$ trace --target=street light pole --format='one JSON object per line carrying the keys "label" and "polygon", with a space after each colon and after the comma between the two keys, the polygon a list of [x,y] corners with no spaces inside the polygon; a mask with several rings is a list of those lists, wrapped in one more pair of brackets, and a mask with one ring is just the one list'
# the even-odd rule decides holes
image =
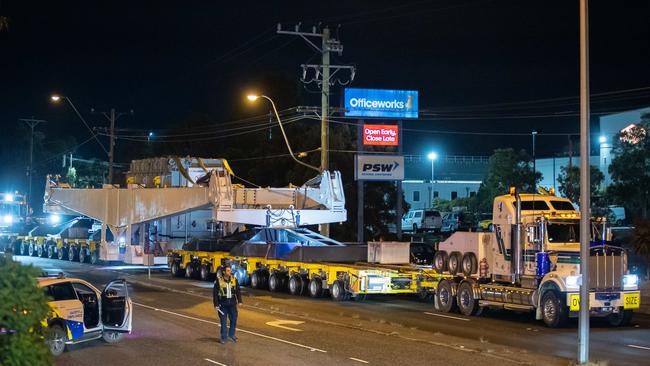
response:
{"label": "street light pole", "polygon": [[431,185],[430,192],[429,203],[428,207],[431,208],[433,207],[433,200],[435,195],[434,191],[435,187],[435,174],[434,161],[438,158],[437,153],[433,152],[432,152],[427,155],[427,157],[431,162]]}
{"label": "street light pole", "polygon": [[31,201],[32,195],[33,157],[34,130],[36,126],[40,123],[45,123],[45,120],[38,120],[33,117],[29,119],[20,119],[20,121],[25,122],[30,128],[30,136],[29,159],[29,166],[27,171],[28,179],[28,189],[27,200],[28,208],[25,213],[25,221],[29,215],[30,199]]}
{"label": "street light pole", "polygon": [[588,18],[588,0],[580,0],[580,129],[581,133],[580,140],[581,159],[580,168],[580,209],[581,213],[580,226],[580,266],[581,280],[579,292],[580,296],[579,325],[579,355],[578,360],[581,365],[589,362],[589,278],[590,234],[591,236],[590,219],[590,159],[589,90],[589,49]]}

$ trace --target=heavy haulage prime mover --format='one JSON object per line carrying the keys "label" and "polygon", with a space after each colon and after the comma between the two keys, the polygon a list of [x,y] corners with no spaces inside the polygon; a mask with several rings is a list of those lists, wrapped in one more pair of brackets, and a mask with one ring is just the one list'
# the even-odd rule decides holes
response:
{"label": "heavy haulage prime mover", "polygon": [[[365,257],[367,246],[348,247],[304,229],[263,229],[244,240],[244,244],[190,246],[167,253],[172,275],[209,280],[226,266],[231,266],[241,283],[272,291],[287,291],[292,294],[319,297],[327,293],[335,300],[360,299],[373,294],[402,294],[433,295],[436,310],[444,312],[460,311],[464,315],[477,315],[485,306],[517,311],[532,311],[550,327],[559,327],[579,310],[579,214],[568,199],[548,194],[511,194],[497,197],[494,202],[494,232],[457,232],[440,244],[432,267],[409,264],[407,259],[400,264],[389,265],[377,263]],[[606,317],[612,326],[622,326],[629,322],[634,309],[638,308],[640,296],[636,276],[627,273],[627,256],[623,249],[608,245],[600,233],[594,232],[591,251],[590,306],[592,316]]]}
{"label": "heavy haulage prime mover", "polygon": [[[513,189],[512,194],[496,197],[493,207],[494,231],[481,233],[457,232],[441,243],[434,259],[434,268],[439,272],[453,276],[439,282],[435,296],[436,306],[440,311],[447,312],[457,309],[465,315],[475,315],[485,307],[534,311],[537,319],[542,320],[550,327],[560,327],[568,318],[577,316],[579,310],[580,262],[580,243],[579,237],[580,213],[576,211],[570,200],[550,194],[517,194]],[[633,310],[639,308],[640,295],[637,276],[628,272],[626,251],[621,248],[606,244],[606,231],[602,235],[592,234],[589,263],[589,293],[590,315],[598,317],[606,317],[610,325],[619,326],[629,323]]]}

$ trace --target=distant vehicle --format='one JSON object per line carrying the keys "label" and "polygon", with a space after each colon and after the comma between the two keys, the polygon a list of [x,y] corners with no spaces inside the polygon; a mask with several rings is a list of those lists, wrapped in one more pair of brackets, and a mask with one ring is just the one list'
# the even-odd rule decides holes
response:
{"label": "distant vehicle", "polygon": [[114,343],[120,341],[124,333],[130,333],[132,329],[132,303],[128,293],[127,285],[125,279],[117,279],[107,284],[102,292],[84,280],[71,278],[54,278],[44,277],[38,279],[38,285],[45,290],[46,296],[50,298],[51,315],[43,323],[47,328],[46,341],[52,355],[57,356],[63,353],[68,345],[79,343],[102,338],[108,343]]}
{"label": "distant vehicle", "polygon": [[411,210],[405,214],[402,220],[402,231],[411,231],[415,233],[422,231],[440,231],[443,225],[442,216],[438,210],[426,209],[419,209],[415,210]]}
{"label": "distant vehicle", "polygon": [[626,218],[625,209],[624,207],[611,205],[608,208],[610,212],[611,219],[612,225],[619,226],[623,225],[625,222]]}
{"label": "distant vehicle", "polygon": [[477,224],[476,220],[473,214],[465,211],[454,211],[450,212],[443,217],[443,221],[441,231],[444,232],[467,231],[471,231],[476,228]]}

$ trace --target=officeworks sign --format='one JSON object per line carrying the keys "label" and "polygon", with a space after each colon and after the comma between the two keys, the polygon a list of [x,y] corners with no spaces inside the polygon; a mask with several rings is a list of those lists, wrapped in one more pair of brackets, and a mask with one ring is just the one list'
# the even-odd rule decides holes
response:
{"label": "officeworks sign", "polygon": [[355,180],[368,180],[381,181],[404,180],[404,157],[397,155],[356,155],[355,164]]}
{"label": "officeworks sign", "polygon": [[356,117],[400,118],[418,118],[418,91],[402,90],[369,89],[345,88],[344,95],[345,93],[345,116]]}

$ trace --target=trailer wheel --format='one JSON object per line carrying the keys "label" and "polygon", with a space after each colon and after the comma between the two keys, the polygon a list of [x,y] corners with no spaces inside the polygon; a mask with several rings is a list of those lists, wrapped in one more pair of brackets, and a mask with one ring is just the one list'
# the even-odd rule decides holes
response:
{"label": "trailer wheel", "polygon": [[207,264],[201,264],[199,272],[199,276],[202,281],[209,281],[210,279],[210,272],[209,268]]}
{"label": "trailer wheel", "polygon": [[437,286],[437,290],[435,295],[436,309],[442,312],[448,313],[456,310],[457,307],[456,298],[453,294],[452,283],[447,280],[441,280]]}
{"label": "trailer wheel", "polygon": [[568,314],[565,302],[562,299],[556,292],[551,290],[546,292],[543,296],[541,301],[543,321],[548,327],[553,328],[562,327],[566,322],[568,318]]}
{"label": "trailer wheel", "polygon": [[54,245],[48,245],[47,248],[47,258],[52,259],[55,257]]}
{"label": "trailer wheel", "polygon": [[264,289],[267,287],[268,283],[268,278],[266,272],[261,270],[256,270],[252,273],[251,278],[251,286],[256,289]]}
{"label": "trailer wheel", "polygon": [[170,273],[171,271],[172,276],[177,277],[181,277],[183,274],[182,270],[178,261],[173,261],[170,268]]}
{"label": "trailer wheel", "polygon": [[91,264],[99,264],[100,262],[100,258],[99,251],[97,250],[95,250],[91,252],[90,259]]}
{"label": "trailer wheel", "polygon": [[309,282],[308,289],[310,297],[315,298],[317,298],[322,297],[323,293],[322,280],[321,278],[317,276],[318,277],[313,277]]}
{"label": "trailer wheel", "polygon": [[450,274],[455,275],[458,273],[461,268],[462,256],[460,252],[455,251],[450,253],[448,264],[448,269]]}
{"label": "trailer wheel", "polygon": [[28,246],[28,254],[30,257],[35,255],[35,250],[34,243],[31,241],[29,241]]}
{"label": "trailer wheel", "polygon": [[78,256],[77,254],[78,252],[73,244],[68,248],[68,260],[72,262],[77,260]]}
{"label": "trailer wheel", "polygon": [[478,315],[481,309],[479,306],[478,299],[475,298],[474,293],[472,286],[470,282],[464,281],[459,285],[457,292],[457,301],[458,307],[460,311],[463,315],[469,316]]}
{"label": "trailer wheel", "polygon": [[331,296],[334,301],[344,301],[346,298],[346,292],[345,287],[343,281],[339,280],[335,280],[330,289]]}
{"label": "trailer wheel", "polygon": [[43,245],[37,244],[36,249],[36,256],[41,258],[44,257],[45,253],[44,250]]}
{"label": "trailer wheel", "polygon": [[478,269],[478,262],[475,254],[471,252],[468,252],[463,255],[461,263],[462,265],[462,271],[465,276],[470,276],[476,273]]}
{"label": "trailer wheel", "polygon": [[448,253],[446,251],[442,250],[443,251],[437,251],[434,257],[433,265],[434,265],[435,270],[439,272],[440,273],[447,271],[448,267],[448,263],[449,257]]}
{"label": "trailer wheel", "polygon": [[28,245],[25,241],[21,241],[20,244],[20,254],[24,256],[27,256],[28,254]]}
{"label": "trailer wheel", "polygon": [[82,263],[86,263],[87,261],[86,248],[82,247],[79,251],[79,262]]}
{"label": "trailer wheel", "polygon": [[273,272],[270,276],[268,282],[269,290],[272,292],[279,292],[283,290],[285,286],[286,281],[285,278],[286,276],[277,272]]}
{"label": "trailer wheel", "polygon": [[303,295],[305,288],[305,282],[301,275],[295,274],[290,277],[288,284],[288,289],[290,294],[293,295],[299,296]]}
{"label": "trailer wheel", "polygon": [[65,247],[57,247],[57,257],[60,261],[61,260],[67,259],[67,255],[68,249]]}
{"label": "trailer wheel", "polygon": [[191,262],[190,262],[186,264],[185,273],[185,277],[191,279],[196,277],[197,271],[195,267],[195,263]]}
{"label": "trailer wheel", "polygon": [[631,321],[632,316],[633,312],[630,310],[624,310],[617,313],[613,313],[607,316],[607,321],[610,326],[616,327],[627,326]]}

